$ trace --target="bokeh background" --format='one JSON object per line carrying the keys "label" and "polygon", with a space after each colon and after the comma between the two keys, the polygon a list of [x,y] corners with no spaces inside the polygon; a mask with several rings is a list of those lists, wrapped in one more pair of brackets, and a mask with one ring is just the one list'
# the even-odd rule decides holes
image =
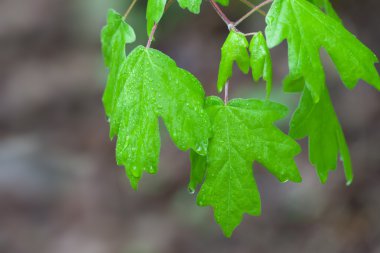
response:
{"label": "bokeh background", "polygon": [[[176,150],[164,128],[162,132],[163,143],[159,173],[154,176],[145,176],[137,193],[132,190],[122,169],[116,166],[114,156],[115,143],[108,140],[108,128],[102,107],[101,98],[107,74],[100,53],[99,32],[105,21],[107,9],[111,7],[121,12],[126,10],[130,2],[125,0],[0,0],[0,253],[118,253],[235,252],[240,253],[265,252],[311,252],[380,253],[380,93],[362,82],[351,92],[344,88],[329,58],[323,55],[330,90],[350,146],[355,173],[355,182],[346,188],[341,164],[326,185],[321,185],[308,161],[306,141],[300,141],[305,151],[296,159],[305,182],[299,185],[290,183],[281,184],[262,167],[255,165],[255,175],[262,195],[263,213],[262,217],[246,217],[231,239],[226,239],[214,222],[211,209],[196,207],[194,195],[187,193],[187,183],[190,169],[188,154]],[[226,27],[205,0],[200,16],[196,16],[180,9],[174,4],[162,20],[153,46],[165,52],[177,61],[178,65],[192,72],[203,82],[207,95],[216,95],[216,80],[221,46],[227,34]],[[378,55],[380,55],[380,2],[376,0],[347,0],[333,2],[345,25]],[[287,104],[293,113],[300,95],[281,93],[281,80],[287,72],[286,44],[272,50],[276,85],[272,100]],[[231,97],[264,97],[264,85],[252,83],[251,78],[235,71],[231,86]],[[146,44],[144,12],[146,2],[141,0],[127,20],[136,30],[138,41],[127,50],[140,43]],[[264,18],[257,13],[242,25],[241,30],[248,32],[264,29]],[[233,0],[226,13],[233,21],[243,15],[249,9],[237,0]],[[286,132],[289,118],[278,124]]]}

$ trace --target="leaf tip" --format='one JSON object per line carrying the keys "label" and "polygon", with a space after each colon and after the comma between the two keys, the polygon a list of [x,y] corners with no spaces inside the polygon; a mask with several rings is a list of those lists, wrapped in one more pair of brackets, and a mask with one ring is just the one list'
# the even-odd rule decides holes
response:
{"label": "leaf tip", "polygon": [[217,84],[217,89],[218,93],[221,93],[223,90],[225,84],[224,83],[219,81]]}
{"label": "leaf tip", "polygon": [[302,183],[303,180],[302,177],[299,172],[292,178],[292,181],[295,183]]}
{"label": "leaf tip", "polygon": [[196,186],[195,188],[195,184],[192,180],[188,185],[187,190],[188,188],[188,192],[191,194],[194,194],[195,192]]}
{"label": "leaf tip", "polygon": [[222,228],[222,232],[225,237],[229,239],[232,237],[233,230],[229,230],[225,229]]}
{"label": "leaf tip", "polygon": [[318,169],[317,167],[318,172],[317,170],[317,173],[321,184],[325,185],[327,183],[328,177],[328,172],[323,172],[319,170]]}
{"label": "leaf tip", "polygon": [[141,178],[137,178],[132,176],[128,176],[129,180],[131,186],[134,191],[138,191],[138,186],[140,179]]}

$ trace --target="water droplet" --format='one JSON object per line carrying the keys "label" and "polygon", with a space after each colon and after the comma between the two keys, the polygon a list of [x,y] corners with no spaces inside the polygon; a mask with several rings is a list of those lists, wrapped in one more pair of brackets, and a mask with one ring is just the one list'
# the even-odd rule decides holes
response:
{"label": "water droplet", "polygon": [[151,174],[154,174],[156,172],[153,166],[151,166],[148,168],[148,172]]}
{"label": "water droplet", "polygon": [[197,144],[195,151],[200,154],[205,154],[207,150],[207,142],[201,142],[198,146]]}
{"label": "water droplet", "polygon": [[132,170],[132,174],[133,176],[138,178],[139,176],[140,178],[140,174],[138,169],[137,166],[133,166]]}
{"label": "water droplet", "polygon": [[195,193],[195,189],[191,186],[188,187],[188,191],[190,194],[194,194]]}

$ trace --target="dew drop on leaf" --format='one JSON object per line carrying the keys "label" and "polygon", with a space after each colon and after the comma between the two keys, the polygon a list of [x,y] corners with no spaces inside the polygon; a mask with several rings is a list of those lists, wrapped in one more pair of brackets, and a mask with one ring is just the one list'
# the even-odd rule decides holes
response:
{"label": "dew drop on leaf", "polygon": [[198,146],[196,149],[197,152],[199,153],[203,151],[204,150],[202,146]]}
{"label": "dew drop on leaf", "polygon": [[140,176],[137,166],[133,166],[132,171],[133,176],[139,178],[137,177],[141,177]]}
{"label": "dew drop on leaf", "polygon": [[193,187],[189,186],[188,188],[188,192],[191,194],[194,194],[195,193],[195,189]]}
{"label": "dew drop on leaf", "polygon": [[151,174],[154,174],[156,172],[153,166],[151,166],[148,168],[148,172]]}

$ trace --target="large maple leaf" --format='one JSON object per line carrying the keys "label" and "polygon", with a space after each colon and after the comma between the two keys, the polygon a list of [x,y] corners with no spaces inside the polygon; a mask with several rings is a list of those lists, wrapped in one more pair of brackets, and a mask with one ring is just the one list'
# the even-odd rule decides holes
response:
{"label": "large maple leaf", "polygon": [[175,62],[160,51],[139,46],[131,52],[121,67],[120,74],[115,85],[113,96],[104,100],[105,106],[113,109],[110,116],[111,136],[118,136],[116,151],[117,160],[119,165],[124,165],[132,186],[136,188],[143,172],[156,173],[158,165],[160,146],[159,126],[158,117],[162,118],[175,144],[182,150],[192,149],[201,155],[206,155],[209,133],[209,119],[203,108],[204,104],[204,91],[198,80],[188,72],[176,66]]}
{"label": "large maple leaf", "polygon": [[287,38],[288,44],[289,67],[290,73],[286,82],[287,86],[297,83],[305,83],[313,98],[314,102],[318,102],[321,95],[325,87],[325,76],[320,57],[320,49],[324,48],[330,56],[336,67],[344,84],[349,88],[354,88],[360,78],[380,90],[380,78],[374,65],[378,60],[374,53],[361,43],[356,37],[346,30],[342,24],[324,13],[317,7],[311,3],[305,0],[274,0],[266,19],[267,24],[266,33],[268,45],[271,49]]}
{"label": "large maple leaf", "polygon": [[209,142],[207,157],[202,157],[192,153],[192,174],[189,186],[191,190],[195,189],[196,185],[202,182],[205,173],[205,179],[198,196],[197,201],[200,206],[205,206],[209,205],[213,207],[216,221],[221,227],[226,236],[231,236],[232,232],[241,221],[244,213],[258,216],[261,212],[260,196],[253,175],[252,165],[255,160],[263,165],[282,182],[290,181],[301,182],[301,177],[293,158],[301,151],[299,145],[291,138],[279,130],[273,123],[287,114],[287,108],[283,105],[271,102],[252,99],[245,100],[241,99],[232,100],[226,105],[218,97],[209,97],[206,102],[206,106],[212,125],[212,136]]}

